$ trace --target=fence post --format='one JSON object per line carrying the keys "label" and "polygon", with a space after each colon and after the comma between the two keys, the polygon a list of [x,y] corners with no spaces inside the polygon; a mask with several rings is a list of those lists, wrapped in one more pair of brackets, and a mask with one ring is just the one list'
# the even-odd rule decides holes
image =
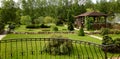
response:
{"label": "fence post", "polygon": [[104,46],[104,51],[105,49],[104,53],[105,55],[105,59],[109,58],[107,56],[107,46]]}

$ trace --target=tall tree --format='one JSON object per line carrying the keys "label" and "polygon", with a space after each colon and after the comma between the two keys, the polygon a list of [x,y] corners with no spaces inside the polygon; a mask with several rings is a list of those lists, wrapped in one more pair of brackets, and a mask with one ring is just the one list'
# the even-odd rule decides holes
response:
{"label": "tall tree", "polygon": [[2,22],[7,23],[11,22],[9,23],[13,22],[16,22],[17,21],[16,18],[16,12],[17,10],[15,2],[13,0],[9,0],[7,1],[3,1],[2,4],[2,10],[0,14],[1,16]]}

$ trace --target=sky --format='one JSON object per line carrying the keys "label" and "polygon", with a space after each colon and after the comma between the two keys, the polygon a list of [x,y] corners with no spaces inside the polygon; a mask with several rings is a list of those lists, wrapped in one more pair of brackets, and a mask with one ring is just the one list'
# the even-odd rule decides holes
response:
{"label": "sky", "polygon": [[[91,0],[95,3],[97,1],[95,0]],[[13,0],[17,2],[19,0]]]}
{"label": "sky", "polygon": [[[96,3],[96,0],[91,0],[95,3]],[[18,2],[20,0],[15,0],[13,1]],[[1,5],[1,0],[0,2],[0,7]]]}

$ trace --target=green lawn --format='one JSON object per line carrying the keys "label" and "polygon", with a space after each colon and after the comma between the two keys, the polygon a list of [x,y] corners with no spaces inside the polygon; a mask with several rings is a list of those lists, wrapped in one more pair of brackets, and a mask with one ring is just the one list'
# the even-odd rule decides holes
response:
{"label": "green lawn", "polygon": [[[45,42],[41,41],[25,41],[23,42],[13,42],[1,43],[0,46],[1,47],[0,50],[0,58],[5,59],[5,58],[8,59],[78,59],[78,58],[78,53],[80,57],[79,58],[82,59],[88,59],[88,56],[91,59],[98,59],[97,57],[99,57],[99,59],[103,59],[104,59],[104,55],[102,50],[100,48],[93,45],[88,46],[90,45],[80,44],[74,44],[73,42],[73,47],[74,45],[72,53],[71,52],[70,56],[66,55],[55,55],[57,56],[46,54],[48,53],[43,53],[41,54],[40,52],[43,48]],[[6,34],[8,35],[1,40],[5,40],[11,39],[15,38],[13,39],[24,38],[49,38],[54,34]],[[99,40],[95,38],[93,38],[87,35],[85,36],[79,36],[76,34],[58,34],[56,35],[61,35],[65,37],[66,38],[68,38],[74,40],[79,40],[91,42],[99,44],[101,44],[101,40]],[[43,30],[41,29],[27,29],[26,30],[25,25],[23,25],[20,27],[15,29],[16,32],[38,32]],[[58,26],[59,30],[62,31],[68,31],[66,30],[67,28],[63,26]],[[110,36],[113,38],[119,37],[120,35],[119,33],[119,35],[115,35],[111,34]],[[109,57],[113,56],[113,55],[109,53],[109,55],[108,53]],[[95,35],[97,36],[102,37],[101,35],[97,34]],[[31,54],[32,52],[30,51],[33,51],[33,54]],[[11,54],[12,52],[12,57],[10,56]],[[118,54],[114,54],[117,55],[118,57]],[[23,57],[22,55],[23,53]]]}
{"label": "green lawn", "polygon": [[[3,38],[3,40],[13,38],[49,38],[54,34],[7,34],[7,36]],[[95,43],[101,44],[101,40],[96,39],[88,36],[89,35],[83,36],[79,36],[76,34],[59,34],[57,35],[62,35],[62,36],[70,39],[77,40],[87,41]]]}
{"label": "green lawn", "polygon": [[[19,27],[15,28],[15,30],[13,31],[18,32],[39,32],[43,30],[51,30],[51,28],[44,28],[32,29],[28,29],[27,30],[26,25],[22,25]],[[59,31],[68,31],[67,28],[68,27],[62,26],[57,26]]]}
{"label": "green lawn", "polygon": [[[108,36],[112,37],[113,39],[118,38],[120,38],[120,34],[109,34]],[[102,37],[104,37],[99,34],[95,34],[97,36]]]}

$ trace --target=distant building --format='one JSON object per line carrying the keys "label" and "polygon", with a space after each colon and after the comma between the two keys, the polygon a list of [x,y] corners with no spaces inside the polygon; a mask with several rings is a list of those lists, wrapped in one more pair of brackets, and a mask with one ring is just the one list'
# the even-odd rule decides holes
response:
{"label": "distant building", "polygon": [[85,22],[86,20],[85,21],[86,17],[90,18],[88,17],[92,17],[93,21],[92,21],[91,25],[93,28],[94,29],[100,29],[104,27],[109,27],[111,25],[108,24],[106,19],[108,15],[106,14],[105,14],[98,12],[88,12],[81,14],[77,16],[75,16],[76,20],[75,22],[76,28],[80,28],[81,26],[85,27]]}

